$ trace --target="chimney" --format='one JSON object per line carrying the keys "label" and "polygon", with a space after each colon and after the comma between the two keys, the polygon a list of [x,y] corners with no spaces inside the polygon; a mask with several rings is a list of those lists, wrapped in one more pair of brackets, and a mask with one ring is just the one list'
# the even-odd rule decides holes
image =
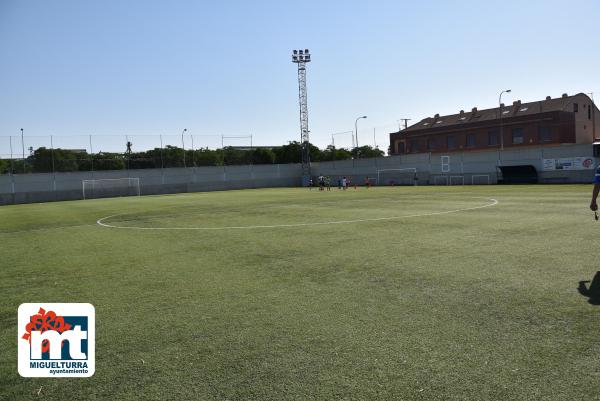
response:
{"label": "chimney", "polygon": [[440,116],[439,114],[435,114],[434,118],[438,119]]}
{"label": "chimney", "polygon": [[521,101],[519,100],[513,102],[513,113],[511,114],[515,115],[520,109],[521,105]]}
{"label": "chimney", "polygon": [[501,108],[504,108],[505,106],[504,102],[503,104],[502,102],[500,105]]}
{"label": "chimney", "polygon": [[461,116],[464,115],[464,110],[460,110],[460,114]]}
{"label": "chimney", "polygon": [[567,93],[563,93],[562,96],[562,98],[564,98],[568,97]]}
{"label": "chimney", "polygon": [[472,113],[477,113],[477,107],[473,107],[472,109]]}
{"label": "chimney", "polygon": [[546,101],[547,101],[551,100],[551,96],[546,96]]}

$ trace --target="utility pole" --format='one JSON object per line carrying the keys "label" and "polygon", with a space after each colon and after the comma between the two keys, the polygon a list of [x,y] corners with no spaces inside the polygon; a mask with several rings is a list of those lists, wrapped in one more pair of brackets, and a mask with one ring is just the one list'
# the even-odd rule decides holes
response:
{"label": "utility pole", "polygon": [[512,89],[508,89],[500,92],[499,97],[499,107],[500,127],[500,141],[501,151],[505,150],[504,149],[504,145],[503,124],[503,105],[501,99],[503,94],[506,93],[510,93]]}
{"label": "utility pole", "polygon": [[184,129],[182,132],[181,137],[183,153],[183,164],[184,168],[186,168],[186,164],[185,149],[184,139],[184,135],[187,131],[187,129]]}
{"label": "utility pole", "polygon": [[25,155],[24,138],[24,129],[22,128],[19,130],[21,131],[22,149],[22,153],[23,169],[23,173],[26,173],[25,164]]}
{"label": "utility pole", "polygon": [[374,126],[373,131],[373,135],[374,145],[374,149],[377,148],[376,139],[376,129]]}
{"label": "utility pole", "polygon": [[359,156],[358,147],[358,130],[357,126],[358,120],[367,118],[367,116],[361,116],[355,119],[355,157],[357,160]]}

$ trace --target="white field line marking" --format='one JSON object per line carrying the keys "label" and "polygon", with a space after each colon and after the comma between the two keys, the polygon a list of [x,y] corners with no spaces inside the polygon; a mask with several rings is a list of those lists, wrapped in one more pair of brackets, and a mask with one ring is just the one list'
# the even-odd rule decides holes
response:
{"label": "white field line marking", "polygon": [[109,228],[140,230],[236,230],[249,229],[272,228],[279,228],[300,227],[324,225],[344,224],[393,220],[398,219],[441,215],[473,210],[485,208],[497,205],[499,202],[495,199],[489,199],[492,203],[474,207],[457,209],[448,211],[409,215],[363,219],[345,220],[321,222],[288,224],[268,225],[238,226],[214,227],[146,227],[124,226],[118,226],[107,224],[102,221],[122,215],[127,213],[118,214],[107,216],[96,221],[98,225]]}

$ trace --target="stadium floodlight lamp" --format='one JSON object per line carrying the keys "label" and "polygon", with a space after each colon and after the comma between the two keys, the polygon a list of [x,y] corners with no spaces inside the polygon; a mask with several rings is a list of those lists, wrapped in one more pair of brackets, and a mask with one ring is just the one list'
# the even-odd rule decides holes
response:
{"label": "stadium floodlight lamp", "polygon": [[312,61],[311,60],[311,59],[308,49],[297,49],[292,51],[292,62],[294,63],[301,64]]}

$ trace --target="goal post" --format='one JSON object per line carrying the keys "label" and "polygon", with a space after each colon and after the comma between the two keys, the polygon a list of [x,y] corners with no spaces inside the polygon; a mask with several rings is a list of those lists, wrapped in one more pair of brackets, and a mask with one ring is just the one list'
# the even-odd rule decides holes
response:
{"label": "goal post", "polygon": [[133,196],[141,196],[140,181],[137,177],[135,178],[100,179],[88,180],[82,180],[83,199],[101,198],[110,197]]}
{"label": "goal post", "polygon": [[377,180],[376,182],[378,186],[385,185],[405,185],[416,186],[418,181],[417,170],[416,168],[400,168],[396,169],[377,169]]}

